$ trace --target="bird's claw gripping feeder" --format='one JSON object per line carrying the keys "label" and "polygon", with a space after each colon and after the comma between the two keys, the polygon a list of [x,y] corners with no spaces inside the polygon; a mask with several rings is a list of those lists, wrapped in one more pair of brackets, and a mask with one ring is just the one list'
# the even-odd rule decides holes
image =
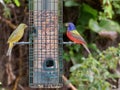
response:
{"label": "bird's claw gripping feeder", "polygon": [[29,48],[29,85],[32,87],[39,88],[57,88],[62,86],[62,76],[63,72],[62,55],[63,47],[62,38],[62,32],[61,34],[62,26],[62,0],[29,0],[29,43],[30,41]]}

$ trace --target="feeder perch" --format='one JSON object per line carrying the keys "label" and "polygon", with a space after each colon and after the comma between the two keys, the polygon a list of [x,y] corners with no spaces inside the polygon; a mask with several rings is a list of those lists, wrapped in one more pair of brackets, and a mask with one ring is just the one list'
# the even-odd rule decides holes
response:
{"label": "feeder perch", "polygon": [[62,30],[62,0],[29,0],[29,43],[30,41],[29,48],[29,85],[30,87],[41,88],[58,88],[62,86],[62,77],[63,67],[62,60],[63,42],[61,30]]}

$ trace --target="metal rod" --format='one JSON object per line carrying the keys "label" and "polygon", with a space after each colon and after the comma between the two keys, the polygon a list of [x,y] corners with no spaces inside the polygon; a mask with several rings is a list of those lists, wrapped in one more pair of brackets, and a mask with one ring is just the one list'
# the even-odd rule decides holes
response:
{"label": "metal rod", "polygon": [[76,43],[69,41],[71,42],[63,42],[63,44],[71,44],[69,45],[73,44],[77,44]]}
{"label": "metal rod", "polygon": [[[23,45],[26,44],[30,44],[32,42],[26,42],[22,41],[24,42],[18,42],[14,43],[15,45],[19,44]],[[71,42],[63,42],[63,44],[75,44],[77,43]]]}
{"label": "metal rod", "polygon": [[14,43],[15,45],[20,44],[21,45],[30,44],[32,42],[26,42],[22,41],[24,42],[18,42]]}

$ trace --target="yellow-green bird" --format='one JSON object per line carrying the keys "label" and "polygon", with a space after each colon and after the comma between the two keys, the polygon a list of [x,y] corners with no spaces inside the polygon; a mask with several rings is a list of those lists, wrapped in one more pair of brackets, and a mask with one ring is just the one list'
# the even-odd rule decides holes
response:
{"label": "yellow-green bird", "polygon": [[8,44],[9,42],[9,47],[6,55],[9,56],[11,56],[12,49],[14,45],[14,43],[18,42],[23,36],[24,32],[24,31],[27,27],[27,25],[23,23],[21,23],[12,33],[9,38],[7,42]]}

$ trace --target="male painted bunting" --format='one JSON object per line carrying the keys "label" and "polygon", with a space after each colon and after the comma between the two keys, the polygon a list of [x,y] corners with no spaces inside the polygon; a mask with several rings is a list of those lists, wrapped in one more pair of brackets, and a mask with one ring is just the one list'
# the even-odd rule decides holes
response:
{"label": "male painted bunting", "polygon": [[27,28],[27,25],[23,23],[21,23],[13,32],[10,36],[7,43],[9,43],[9,47],[6,55],[9,56],[11,56],[12,49],[14,45],[14,43],[18,42],[22,37],[24,33],[25,28]]}
{"label": "male painted bunting", "polygon": [[90,54],[90,51],[86,45],[86,43],[84,39],[83,38],[76,29],[75,25],[71,22],[67,23],[64,25],[67,26],[67,32],[66,33],[68,38],[75,43],[80,44],[82,44],[85,49],[86,49],[89,54]]}

